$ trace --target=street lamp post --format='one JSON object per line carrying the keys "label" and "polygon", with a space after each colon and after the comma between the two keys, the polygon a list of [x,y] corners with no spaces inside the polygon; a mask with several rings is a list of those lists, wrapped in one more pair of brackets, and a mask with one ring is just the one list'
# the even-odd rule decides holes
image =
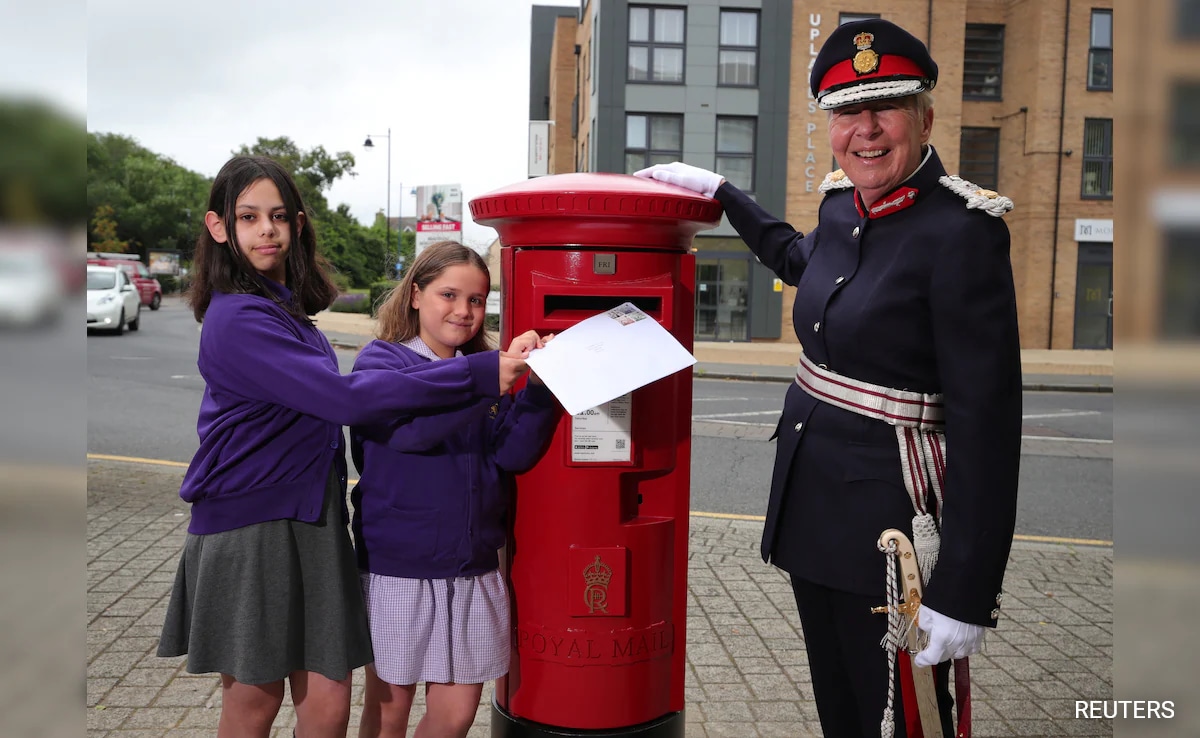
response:
{"label": "street lamp post", "polygon": [[[386,138],[388,142],[387,149],[387,199],[385,209],[386,216],[385,225],[385,232],[387,235],[387,241],[390,248],[390,193],[391,171],[391,135],[389,126],[387,134],[379,134],[376,136]],[[368,134],[363,144],[364,148],[371,149],[375,147],[370,133]],[[398,215],[402,220],[402,210]],[[399,249],[399,243],[396,247]]]}

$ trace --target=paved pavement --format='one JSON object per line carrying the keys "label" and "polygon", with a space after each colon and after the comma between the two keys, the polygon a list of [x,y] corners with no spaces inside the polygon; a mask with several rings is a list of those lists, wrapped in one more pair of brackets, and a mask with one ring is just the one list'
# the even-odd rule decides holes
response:
{"label": "paved pavement", "polygon": [[[126,738],[213,736],[221,703],[218,677],[185,673],[183,658],[157,658],[155,648],[188,519],[186,505],[177,498],[182,468],[128,462],[90,461],[88,467],[87,546],[87,728],[89,737]],[[786,578],[757,555],[762,522],[691,517],[687,638],[686,711],[688,738],[770,736],[801,738],[820,735],[796,611]],[[1074,719],[1075,700],[1108,700],[1113,696],[1113,550],[1107,547],[1016,542],[1009,562],[1001,624],[988,638],[984,653],[973,658],[975,736],[1112,736],[1112,721]],[[471,738],[488,736],[491,685],[487,685]],[[286,699],[274,736],[289,736],[295,715]],[[352,725],[357,723],[361,700],[362,672],[355,675]]]}
{"label": "paved pavement", "polygon": [[[153,655],[188,521],[187,506],[176,496],[184,470],[176,465],[93,460],[88,463],[87,546],[87,736],[123,738],[213,736],[221,703],[218,677],[186,673],[183,658],[162,659]],[[796,609],[785,575],[762,563],[757,551],[762,522],[691,516],[686,691],[687,738],[714,736],[820,736]],[[1112,547],[1016,542],[1009,560],[1001,625],[989,636],[984,653],[972,658],[975,736],[1112,736],[1112,721],[1075,719],[1075,700],[1113,699],[1113,554]],[[696,344],[697,375],[789,379],[796,346],[763,349],[760,344]],[[1051,388],[1112,391],[1112,352],[1026,352],[1026,386],[1034,376]],[[368,340],[372,325],[325,312],[318,323],[340,346],[355,347]],[[490,685],[485,688],[471,738],[488,736]],[[295,715],[286,699],[273,735],[290,736]],[[355,674],[351,736],[361,708],[362,674]],[[419,695],[413,724],[422,711]]]}

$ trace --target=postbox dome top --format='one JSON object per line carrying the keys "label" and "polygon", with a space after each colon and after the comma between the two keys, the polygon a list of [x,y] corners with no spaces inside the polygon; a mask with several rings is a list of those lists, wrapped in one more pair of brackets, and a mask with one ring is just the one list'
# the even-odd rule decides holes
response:
{"label": "postbox dome top", "polygon": [[469,206],[474,222],[497,229],[502,246],[590,245],[653,248],[672,247],[687,250],[696,232],[716,227],[721,220],[722,208],[717,201],[684,188],[630,175],[605,173],[572,173],[539,177],[507,186],[472,199]]}

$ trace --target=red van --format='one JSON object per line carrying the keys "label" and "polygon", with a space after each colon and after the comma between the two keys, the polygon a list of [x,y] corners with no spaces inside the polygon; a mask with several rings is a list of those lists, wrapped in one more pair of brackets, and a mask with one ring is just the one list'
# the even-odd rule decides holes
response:
{"label": "red van", "polygon": [[152,310],[158,310],[161,304],[162,294],[161,285],[153,276],[137,254],[102,252],[87,252],[87,264],[117,267],[124,271],[138,290],[141,304],[147,306]]}

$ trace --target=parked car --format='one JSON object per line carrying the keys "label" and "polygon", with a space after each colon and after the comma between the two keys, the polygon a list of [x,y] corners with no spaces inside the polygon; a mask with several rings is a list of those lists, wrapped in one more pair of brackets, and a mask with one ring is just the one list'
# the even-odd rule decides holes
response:
{"label": "parked car", "polygon": [[137,289],[141,303],[156,311],[160,308],[162,297],[162,289],[160,284],[153,276],[137,254],[131,254],[104,252],[87,252],[87,264],[116,267],[123,270]]}
{"label": "parked car", "polygon": [[120,335],[127,329],[134,331],[140,328],[140,301],[136,290],[124,270],[114,267],[88,265],[86,279],[87,305],[87,328],[110,331]]}
{"label": "parked car", "polygon": [[63,300],[63,287],[54,252],[42,247],[34,246],[19,247],[7,246],[0,248],[0,326],[10,326],[18,328],[29,328],[54,322],[59,316]]}

